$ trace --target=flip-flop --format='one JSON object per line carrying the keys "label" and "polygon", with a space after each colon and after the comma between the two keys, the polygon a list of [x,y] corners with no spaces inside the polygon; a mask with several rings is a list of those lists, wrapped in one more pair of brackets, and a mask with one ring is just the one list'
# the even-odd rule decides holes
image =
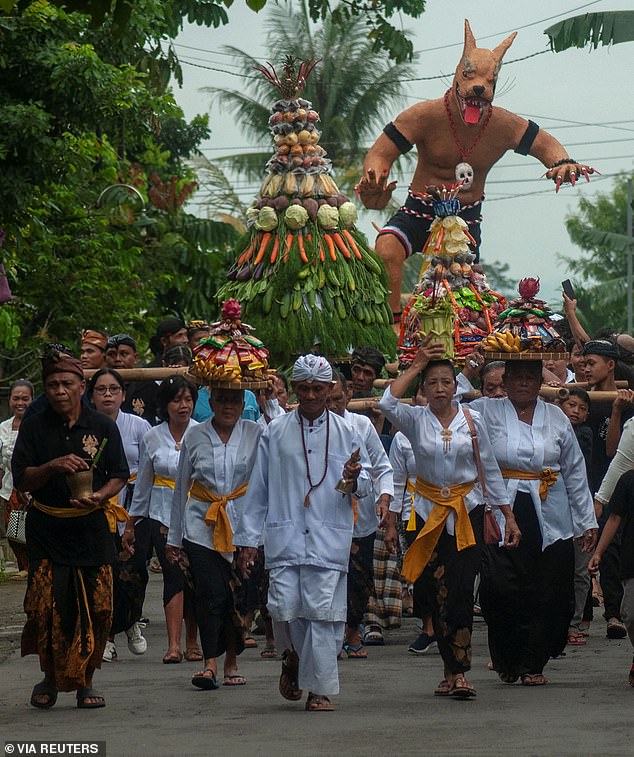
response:
{"label": "flip-flop", "polygon": [[546,685],[549,681],[541,674],[534,674],[526,673],[521,675],[521,684],[525,686],[529,686],[533,687]]}
{"label": "flip-flop", "polygon": [[[217,680],[216,675],[211,669],[207,668],[205,670],[195,674],[191,680],[192,685],[202,690],[212,690],[219,689],[220,685]],[[208,671],[211,675],[205,675]]]}
{"label": "flip-flop", "polygon": [[290,701],[299,701],[302,697],[302,691],[299,687],[298,680],[299,659],[295,651],[285,650],[282,656],[282,671],[279,681],[279,693],[286,699]]}
{"label": "flip-flop", "polygon": [[368,657],[367,653],[362,642],[359,645],[355,646],[348,644],[344,644],[343,649],[346,652],[348,659],[367,659]]}
{"label": "flip-flop", "polygon": [[[106,703],[104,697],[99,692],[92,688],[88,687],[78,689],[76,694],[77,704],[77,708],[84,709],[93,709],[105,707]],[[101,700],[97,702],[87,702],[86,700],[91,698],[97,699]]]}
{"label": "flip-flop", "polygon": [[189,662],[196,662],[204,660],[202,652],[198,648],[194,647],[194,648],[187,648],[184,654],[184,659]]}
{"label": "flip-flop", "polygon": [[464,676],[458,676],[450,687],[449,696],[456,699],[468,699],[476,696],[476,690],[472,685],[468,683]]}
{"label": "flip-flop", "polygon": [[330,699],[326,696],[317,695],[310,693],[306,701],[305,710],[310,712],[321,711],[329,712],[334,711],[334,707]]}
{"label": "flip-flop", "polygon": [[246,685],[247,681],[246,677],[239,674],[225,674],[224,677],[223,686],[241,686]]}
{"label": "flip-flop", "polygon": [[567,640],[567,644],[571,646],[584,646],[587,644],[587,640],[586,636],[579,632],[575,631],[568,632]]}
{"label": "flip-flop", "polygon": [[[34,686],[31,695],[30,704],[34,707],[42,709],[48,709],[54,706],[57,700],[58,692],[55,685],[45,680],[43,680]],[[45,703],[37,702],[35,698],[38,696],[48,696],[48,701]]]}
{"label": "flip-flop", "polygon": [[182,662],[183,656],[182,652],[167,652],[162,659],[163,664],[178,664]]}
{"label": "flip-flop", "polygon": [[258,647],[258,643],[253,637],[249,636],[247,636],[244,640],[244,645],[245,649],[253,648],[257,648]]}
{"label": "flip-flop", "polygon": [[267,646],[260,652],[260,656],[265,659],[279,659],[279,655],[276,648],[271,646]]}

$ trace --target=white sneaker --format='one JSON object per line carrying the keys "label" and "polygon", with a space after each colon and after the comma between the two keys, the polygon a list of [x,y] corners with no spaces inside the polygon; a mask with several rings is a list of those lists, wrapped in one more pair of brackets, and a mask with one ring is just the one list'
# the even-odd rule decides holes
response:
{"label": "white sneaker", "polygon": [[107,641],[103,653],[102,660],[106,662],[111,662],[116,661],[118,657],[116,648],[114,642]]}
{"label": "white sneaker", "polygon": [[130,652],[136,655],[143,655],[147,650],[147,642],[141,632],[140,624],[138,622],[133,624],[130,628],[126,630],[126,635],[128,639],[128,648]]}

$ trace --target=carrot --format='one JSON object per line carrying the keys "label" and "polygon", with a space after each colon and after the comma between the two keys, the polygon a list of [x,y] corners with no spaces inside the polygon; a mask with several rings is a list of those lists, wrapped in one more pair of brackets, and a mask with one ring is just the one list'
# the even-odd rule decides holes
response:
{"label": "carrot", "polygon": [[289,233],[286,237],[285,242],[285,246],[283,258],[283,262],[287,262],[289,258],[289,254],[290,250],[293,240],[293,234]]}
{"label": "carrot", "polygon": [[301,260],[305,263],[309,262],[305,251],[304,242],[302,234],[298,234],[298,238],[297,236],[299,251]]}
{"label": "carrot", "polygon": [[270,262],[271,264],[275,263],[277,258],[279,247],[279,238],[276,234],[275,237],[272,252],[271,251]]}
{"label": "carrot", "polygon": [[262,260],[264,256],[267,247],[272,235],[270,232],[267,232],[262,235],[262,240],[260,244],[259,250],[256,257],[254,261],[254,265],[258,265]]}
{"label": "carrot", "polygon": [[476,247],[477,247],[477,242],[469,232],[469,231],[465,229],[464,232],[472,244]]}
{"label": "carrot", "polygon": [[322,243],[320,240],[319,247],[319,258],[322,263],[325,262],[325,255]]}
{"label": "carrot", "polygon": [[343,255],[345,259],[350,259],[351,255],[340,233],[335,232],[331,235],[337,247]]}
{"label": "carrot", "polygon": [[445,231],[444,227],[441,227],[439,231],[434,249],[434,252],[439,252],[441,248],[442,242],[444,237],[444,233]]}
{"label": "carrot", "polygon": [[250,243],[246,249],[239,257],[237,263],[240,266],[247,262],[251,258],[253,250],[253,243]]}
{"label": "carrot", "polygon": [[337,258],[334,244],[332,239],[329,234],[323,233],[323,237],[326,242],[329,252],[332,261],[336,262]]}
{"label": "carrot", "polygon": [[342,233],[348,243],[350,248],[358,259],[362,259],[362,256],[351,233],[347,229],[343,229]]}
{"label": "carrot", "polygon": [[305,236],[307,241],[310,242],[312,241],[312,234],[306,234]]}

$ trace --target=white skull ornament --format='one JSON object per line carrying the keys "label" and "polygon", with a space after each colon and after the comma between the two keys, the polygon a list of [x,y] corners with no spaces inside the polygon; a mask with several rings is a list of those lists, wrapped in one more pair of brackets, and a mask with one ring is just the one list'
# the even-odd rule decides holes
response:
{"label": "white skull ornament", "polygon": [[457,163],[455,170],[455,177],[458,182],[462,182],[462,189],[470,189],[473,184],[474,172],[472,166],[466,162]]}

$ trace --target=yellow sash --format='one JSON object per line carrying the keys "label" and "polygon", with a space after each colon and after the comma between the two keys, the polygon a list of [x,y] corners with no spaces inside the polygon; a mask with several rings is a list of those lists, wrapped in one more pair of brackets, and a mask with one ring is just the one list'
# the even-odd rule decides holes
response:
{"label": "yellow sash", "polygon": [[529,472],[515,469],[508,469],[502,468],[501,472],[504,479],[533,480],[540,480],[539,491],[540,500],[545,501],[548,495],[548,490],[557,480],[559,471],[554,471],[549,467],[538,473]]}
{"label": "yellow sash", "polygon": [[155,486],[168,487],[173,491],[175,487],[175,480],[173,479],[157,475],[154,476],[153,485]]}
{"label": "yellow sash", "polygon": [[128,521],[130,516],[124,508],[115,500],[108,500],[100,505],[92,507],[80,508],[61,508],[48,506],[33,499],[33,505],[38,509],[48,515],[60,518],[73,518],[85,516],[99,509],[103,509],[105,513],[109,528],[110,533],[116,533],[116,522],[124,522]]}
{"label": "yellow sash", "polygon": [[229,501],[239,498],[247,492],[248,482],[244,484],[226,496],[221,496],[210,491],[198,481],[194,481],[190,490],[190,496],[200,501],[211,503],[204,518],[207,525],[214,525],[214,548],[220,552],[234,552],[235,548],[232,543],[233,535],[229,518],[226,513],[226,507]]}
{"label": "yellow sash", "polygon": [[417,477],[415,487],[416,493],[428,500],[432,501],[434,505],[423,528],[405,554],[403,562],[402,575],[405,580],[412,583],[420,576],[429,561],[444,528],[447,519],[452,511],[456,514],[455,530],[456,544],[459,551],[468,547],[474,546],[476,542],[464,499],[474,486],[475,481],[441,488]]}
{"label": "yellow sash", "polygon": [[[412,498],[411,509],[409,519],[406,527],[406,531],[416,531],[416,514],[415,510],[413,506],[413,496]],[[416,492],[415,486],[409,479],[406,485],[406,491],[412,495]]]}

